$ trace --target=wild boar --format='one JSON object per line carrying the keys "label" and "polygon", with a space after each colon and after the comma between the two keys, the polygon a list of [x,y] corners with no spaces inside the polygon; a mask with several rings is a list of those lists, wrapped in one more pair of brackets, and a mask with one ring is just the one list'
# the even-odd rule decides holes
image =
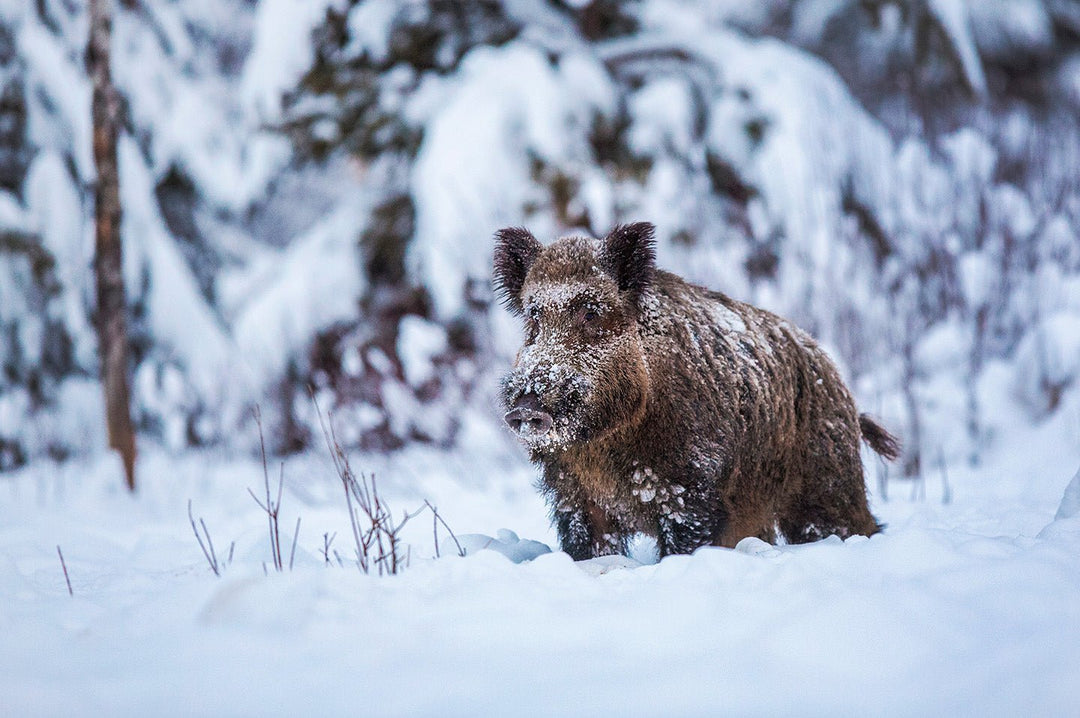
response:
{"label": "wild boar", "polygon": [[604,240],[567,236],[545,247],[525,228],[506,228],[496,233],[494,284],[508,310],[524,318],[526,339],[502,387],[506,422],[542,469],[538,485],[547,499],[562,549],[576,560],[626,551],[629,538],[639,532],[655,537],[661,556],[690,552],[705,544],[732,547],[744,536],[801,543],[829,536],[871,535],[882,529],[869,510],[859,447],[860,437],[886,459],[895,459],[901,450],[896,439],[866,414],[861,415],[832,361],[809,335],[774,314],[693,284],[655,266],[654,225],[641,222],[616,227]]}

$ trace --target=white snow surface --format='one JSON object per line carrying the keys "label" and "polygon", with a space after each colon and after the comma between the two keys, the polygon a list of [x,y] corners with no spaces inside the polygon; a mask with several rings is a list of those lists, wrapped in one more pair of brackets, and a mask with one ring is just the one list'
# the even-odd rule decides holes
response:
{"label": "white snow surface", "polygon": [[[436,560],[429,515],[406,526],[411,566],[398,577],[364,576],[353,567],[322,564],[323,532],[337,534],[332,547],[347,558],[350,533],[336,478],[326,455],[316,452],[288,460],[280,527],[287,546],[298,515],[302,520],[292,572],[263,574],[268,559],[265,517],[245,491],[262,492],[262,467],[251,457],[189,452],[177,457],[146,448],[140,458],[141,494],[134,500],[122,491],[119,464],[109,456],[57,465],[40,462],[0,480],[0,713],[13,716],[268,715],[612,715],[1067,715],[1080,701],[1080,529],[1075,525],[1076,478],[1063,494],[1080,461],[1070,421],[1059,415],[1037,430],[1008,427],[1010,439],[978,469],[948,466],[949,503],[940,476],[928,478],[924,499],[911,499],[907,483],[891,482],[889,501],[876,492],[872,509],[889,527],[878,536],[774,547],[749,538],[733,550],[711,548],[654,562],[637,550],[635,558],[607,557],[577,564],[556,549],[541,501],[531,488],[533,469],[499,436],[480,433],[475,444],[451,453],[413,448],[392,457],[354,456],[354,467],[375,473],[395,512],[432,500],[469,552],[461,559],[444,529]],[[189,498],[223,558],[234,540],[233,560],[216,579],[201,556],[186,515]],[[74,595],[67,592],[56,546],[62,547]]]}
{"label": "white snow surface", "polygon": [[1060,505],[1055,517],[1056,520],[1070,519],[1080,516],[1080,471],[1079,469],[1066,488]]}
{"label": "white snow surface", "polygon": [[[336,0],[197,0],[143,5],[118,19],[114,66],[134,129],[120,144],[127,276],[154,347],[134,376],[139,409],[162,420],[161,436],[141,436],[138,499],[124,494],[117,460],[98,454],[105,443],[92,328],[89,84],[84,75],[85,15],[79,3],[0,1],[25,67],[27,144],[35,150],[19,192],[0,191],[0,226],[35,233],[55,258],[60,295],[37,315],[22,259],[0,260],[0,325],[8,321],[29,366],[41,361],[46,318],[63,321],[79,371],[56,386],[48,411],[21,385],[0,395],[0,434],[32,448],[30,466],[0,476],[0,715],[623,715],[1066,715],[1080,703],[1080,255],[1073,210],[1050,215],[1019,188],[996,182],[999,154],[982,130],[966,127],[942,139],[938,153],[916,137],[895,142],[825,62],[788,44],[735,32],[764,26],[783,3],[653,1],[642,6],[640,35],[590,46],[552,38],[564,29],[543,4],[514,3],[514,12],[535,19],[523,36],[498,48],[475,47],[451,75],[423,77],[404,114],[425,132],[405,180],[416,208],[416,230],[407,250],[410,276],[430,292],[434,319],[403,318],[396,350],[408,384],[385,381],[382,407],[353,406],[353,433],[388,417],[395,434],[445,441],[460,419],[456,450],[411,447],[390,456],[354,456],[354,466],[376,474],[396,513],[431,500],[457,533],[466,558],[440,527],[438,560],[429,515],[406,527],[410,568],[398,577],[363,576],[350,566],[322,565],[323,532],[347,561],[351,533],[330,463],[321,450],[288,459],[281,526],[285,544],[302,517],[293,571],[267,575],[266,519],[245,491],[262,487],[262,466],[232,443],[239,413],[268,393],[321,329],[355,318],[367,285],[357,247],[385,173],[358,166],[292,184],[287,141],[263,127],[281,119],[281,99],[311,63],[310,32]],[[554,170],[581,186],[567,215],[587,214],[598,231],[630,218],[656,222],[660,266],[789,316],[827,345],[865,329],[861,374],[851,374],[861,406],[904,435],[903,379],[888,332],[898,324],[865,253],[845,240],[844,188],[875,215],[904,261],[927,250],[929,239],[985,236],[985,243],[952,247],[964,313],[990,306],[1003,292],[1016,297],[1019,338],[972,368],[972,323],[948,316],[920,335],[912,350],[922,433],[923,483],[875,480],[881,467],[868,465],[874,512],[889,528],[878,537],[773,547],[756,540],[657,562],[648,541],[636,541],[631,555],[574,564],[560,552],[522,452],[502,431],[492,389],[521,338],[517,320],[498,309],[488,316],[495,361],[476,366],[483,387],[466,407],[451,385],[438,404],[422,404],[411,389],[451,369],[435,362],[447,346],[441,322],[467,311],[466,291],[489,281],[493,229],[523,222],[544,240],[580,229],[560,226],[547,193]],[[1036,1],[931,0],[972,88],[985,88],[982,60],[1040,51],[1050,37],[1046,11]],[[758,192],[745,210],[754,238],[784,237],[777,281],[752,285],[742,273],[744,242],[725,237],[704,169],[706,151],[729,163]],[[202,203],[194,219],[223,262],[207,299],[155,199],[156,186],[174,166],[191,178]],[[613,117],[623,101],[631,121],[626,140],[653,163],[642,181],[612,178],[590,161],[589,133],[595,116]],[[690,53],[689,70],[651,74],[634,90],[620,90],[603,63],[621,52],[675,47]],[[348,14],[356,45],[382,57],[396,3],[371,1]],[[1039,267],[1017,287],[1002,284],[1002,236],[1035,243]],[[233,559],[217,579],[204,562],[185,514],[190,498],[224,558],[235,540]],[[845,2],[798,3],[794,34],[810,43]],[[181,453],[196,414],[224,449]],[[290,209],[251,225],[240,219],[269,200],[275,186]],[[1080,105],[1080,60],[1062,64],[1063,87]],[[1033,127],[1019,116],[1007,135],[1022,149]],[[68,596],[56,546],[63,549],[75,596]],[[231,70],[209,48],[238,55]],[[686,246],[673,240],[681,228],[697,239]],[[49,452],[74,454],[66,464],[51,463]],[[356,348],[345,364],[360,372]]]}

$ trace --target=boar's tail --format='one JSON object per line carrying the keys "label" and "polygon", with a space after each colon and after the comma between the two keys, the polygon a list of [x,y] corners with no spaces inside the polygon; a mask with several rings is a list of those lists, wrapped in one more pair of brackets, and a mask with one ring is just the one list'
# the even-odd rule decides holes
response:
{"label": "boar's tail", "polygon": [[863,440],[876,452],[887,460],[894,461],[901,455],[901,445],[899,440],[878,423],[868,414],[860,414],[859,419],[859,426]]}

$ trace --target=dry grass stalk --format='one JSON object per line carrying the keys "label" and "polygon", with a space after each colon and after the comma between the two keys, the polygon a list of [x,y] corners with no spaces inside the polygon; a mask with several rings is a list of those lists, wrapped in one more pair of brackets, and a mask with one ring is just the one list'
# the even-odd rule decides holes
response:
{"label": "dry grass stalk", "polygon": [[[283,569],[283,563],[281,549],[279,521],[279,514],[283,489],[284,475],[284,463],[280,467],[276,499],[272,498],[261,415],[257,405],[252,411],[259,431],[261,457],[264,477],[265,501],[260,500],[249,487],[248,491],[253,499],[268,516],[269,538],[274,568],[280,573]],[[298,520],[297,533],[300,528]],[[294,553],[295,551],[295,536],[294,538]]]}
{"label": "dry grass stalk", "polygon": [[59,545],[57,545],[57,551],[62,566],[63,572],[69,593],[70,596],[73,596],[73,591],[68,572],[64,558]]}
{"label": "dry grass stalk", "polygon": [[[190,524],[201,549],[210,567],[216,576],[220,577],[222,565],[219,562],[214,549],[211,538],[204,521],[200,516],[197,525],[192,512],[192,502],[189,498],[188,505],[188,514]],[[231,562],[234,543],[230,548],[229,561]],[[200,535],[199,526],[202,528],[202,535]]]}
{"label": "dry grass stalk", "polygon": [[[336,435],[331,417],[323,413],[313,393],[312,399],[335,471],[341,481],[353,536],[356,565],[362,572],[395,575],[410,564],[411,551],[401,540],[402,531],[408,522],[427,510],[432,511],[437,555],[438,551],[437,527],[441,522],[457,545],[459,556],[464,554],[453,533],[433,505],[428,502],[413,512],[402,512],[400,520],[395,520],[390,507],[380,493],[375,476],[369,477],[361,472],[358,476],[351,466],[347,454]],[[329,548],[324,535],[324,558]]]}

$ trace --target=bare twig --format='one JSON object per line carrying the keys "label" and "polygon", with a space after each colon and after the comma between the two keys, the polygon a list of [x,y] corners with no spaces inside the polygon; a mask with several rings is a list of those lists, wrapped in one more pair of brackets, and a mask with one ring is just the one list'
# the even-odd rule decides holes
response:
{"label": "bare twig", "polygon": [[289,568],[292,572],[294,561],[296,548],[300,526],[301,519],[298,515],[296,523],[290,556]]}
{"label": "bare twig", "polygon": [[280,536],[280,531],[278,519],[278,514],[280,509],[284,479],[284,462],[281,462],[279,472],[279,482],[276,502],[274,505],[274,520],[273,525],[274,533],[273,538],[278,561],[278,570],[280,571],[283,563],[282,558]]}
{"label": "bare twig", "polygon": [[[205,542],[199,532],[198,526],[193,516],[192,509],[192,502],[189,498],[188,505],[188,512],[190,524],[201,549],[210,567],[216,575],[220,577],[220,567],[218,561],[214,552],[210,536],[204,521],[200,517],[199,521],[206,538]],[[232,555],[232,548],[230,548],[230,563]]]}
{"label": "bare twig", "polygon": [[328,427],[328,422],[324,417],[313,390],[308,389],[317,414],[322,432],[336,472],[342,482],[354,541],[358,567],[366,573],[368,569],[366,562],[367,548],[365,540],[362,536],[357,517],[352,502],[352,485],[356,483],[343,451],[334,434],[332,425]]}
{"label": "bare twig", "polygon": [[62,567],[64,576],[70,596],[73,596],[73,591],[68,572],[64,558],[61,550],[59,545],[57,545],[57,551]]}
{"label": "bare twig", "polygon": [[438,535],[437,513],[433,512],[433,524],[432,522],[433,530],[434,546],[436,558],[442,557],[441,556],[439,548]]}
{"label": "bare twig", "polygon": [[948,476],[947,465],[943,449],[940,445],[938,448],[938,459],[942,482],[942,504],[946,505],[951,503],[952,495],[952,491]]}
{"label": "bare twig", "polygon": [[[397,574],[409,565],[411,558],[411,547],[403,544],[401,537],[404,526],[428,509],[433,512],[433,531],[438,555],[438,524],[442,524],[453,539],[460,555],[465,555],[455,535],[433,505],[427,501],[413,512],[403,511],[396,522],[391,507],[380,493],[375,475],[356,474],[352,468],[347,455],[336,435],[332,417],[328,412],[325,417],[312,390],[311,397],[334,468],[341,482],[353,537],[357,568],[367,574],[374,568],[380,574]],[[329,563],[330,539],[324,534],[324,562]]]}
{"label": "bare twig", "polygon": [[324,557],[325,566],[330,564],[330,547],[333,541],[336,537],[336,531],[332,534],[326,533],[323,534],[324,541],[324,545],[321,552]]}
{"label": "bare twig", "polygon": [[261,509],[267,514],[269,538],[273,564],[276,571],[280,572],[284,569],[280,541],[279,514],[283,490],[284,476],[284,462],[280,467],[276,501],[272,498],[260,408],[256,405],[252,412],[258,428],[260,443],[260,451],[263,469],[264,479],[265,503],[258,498],[252,490],[248,488],[249,493]]}
{"label": "bare twig", "polygon": [[247,490],[249,494],[257,504],[263,511],[270,511],[254,493],[252,489],[248,486]]}
{"label": "bare twig", "polygon": [[204,520],[200,516],[199,522],[206,538],[213,564],[218,566],[218,562],[212,542],[212,540],[207,528]]}
{"label": "bare twig", "polygon": [[[425,499],[425,504],[431,511],[433,515],[433,528],[436,522],[441,523],[447,531],[457,547],[458,555],[462,557],[466,555],[456,536],[448,524],[438,512],[436,507]],[[438,546],[437,530],[435,530],[436,538],[435,536],[436,556],[439,557]]]}

